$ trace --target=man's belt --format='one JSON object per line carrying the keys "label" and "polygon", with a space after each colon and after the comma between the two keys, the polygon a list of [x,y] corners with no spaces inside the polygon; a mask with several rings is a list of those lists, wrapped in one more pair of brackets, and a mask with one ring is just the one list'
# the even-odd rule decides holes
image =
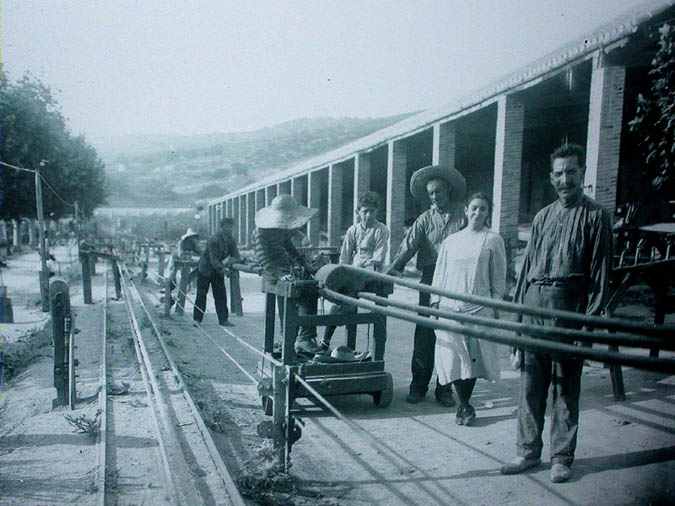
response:
{"label": "man's belt", "polygon": [[577,286],[581,284],[585,283],[585,277],[579,276],[573,276],[575,277],[563,278],[552,278],[532,279],[531,284],[538,286],[568,287],[573,286]]}

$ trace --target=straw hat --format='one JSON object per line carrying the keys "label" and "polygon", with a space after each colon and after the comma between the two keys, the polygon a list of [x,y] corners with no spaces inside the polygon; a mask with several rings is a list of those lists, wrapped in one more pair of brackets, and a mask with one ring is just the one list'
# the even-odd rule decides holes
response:
{"label": "straw hat", "polygon": [[466,181],[462,174],[454,168],[438,165],[432,165],[420,169],[414,172],[411,178],[410,185],[410,191],[414,198],[423,201],[428,199],[426,187],[427,183],[433,179],[442,179],[449,184],[451,201],[456,202],[462,202],[466,193]]}
{"label": "straw hat", "polygon": [[191,227],[189,227],[186,232],[181,238],[181,242],[182,241],[190,237],[196,236],[200,235],[198,233],[194,231]]}
{"label": "straw hat", "polygon": [[278,229],[293,229],[298,228],[306,224],[319,210],[299,205],[291,195],[277,195],[272,201],[270,205],[259,210],[255,216],[255,223],[258,228],[265,229],[273,228]]}

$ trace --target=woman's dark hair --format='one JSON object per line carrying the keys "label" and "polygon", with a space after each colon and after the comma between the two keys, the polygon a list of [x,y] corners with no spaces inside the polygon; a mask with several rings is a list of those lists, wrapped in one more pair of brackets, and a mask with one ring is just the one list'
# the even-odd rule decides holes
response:
{"label": "woman's dark hair", "polygon": [[[487,202],[488,211],[486,220],[485,225],[489,227],[491,226],[491,222],[492,208],[493,206],[492,201],[486,193],[482,192],[474,192],[466,199],[465,204],[466,208],[470,204],[472,200],[477,199],[483,200]],[[468,221],[465,215],[463,221],[463,229],[468,225]]]}

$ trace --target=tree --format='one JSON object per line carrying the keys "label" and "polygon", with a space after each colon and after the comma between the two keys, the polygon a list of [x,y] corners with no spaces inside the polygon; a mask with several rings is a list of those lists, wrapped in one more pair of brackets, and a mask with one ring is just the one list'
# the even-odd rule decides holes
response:
{"label": "tree", "polygon": [[[11,83],[4,74],[0,73],[0,160],[10,164],[31,169],[41,167],[41,173],[48,184],[43,184],[43,194],[45,214],[57,218],[74,213],[71,202],[78,201],[85,216],[90,216],[95,208],[105,202],[106,192],[104,166],[93,147],[89,145],[83,137],[71,135],[59,107],[48,86],[28,74],[15,83]],[[36,217],[34,177],[28,173],[0,167],[0,218]]]}
{"label": "tree", "polygon": [[675,161],[675,30],[667,21],[658,30],[659,35],[658,48],[651,63],[649,92],[645,95],[639,93],[636,115],[629,123],[631,131],[639,136],[639,145],[644,149],[646,154],[644,172],[654,191],[658,193],[666,192],[673,185]]}

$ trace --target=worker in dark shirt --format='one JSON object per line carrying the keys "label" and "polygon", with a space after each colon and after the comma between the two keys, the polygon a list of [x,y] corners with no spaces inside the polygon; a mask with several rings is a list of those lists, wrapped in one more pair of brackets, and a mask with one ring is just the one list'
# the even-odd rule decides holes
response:
{"label": "worker in dark shirt", "polygon": [[220,222],[219,231],[208,240],[206,247],[201,255],[198,268],[196,301],[193,313],[193,319],[197,322],[201,322],[205,313],[207,293],[210,285],[212,288],[214,301],[220,326],[232,326],[228,319],[227,297],[224,282],[224,277],[228,271],[228,266],[240,260],[237,244],[232,236],[233,219],[224,217]]}

